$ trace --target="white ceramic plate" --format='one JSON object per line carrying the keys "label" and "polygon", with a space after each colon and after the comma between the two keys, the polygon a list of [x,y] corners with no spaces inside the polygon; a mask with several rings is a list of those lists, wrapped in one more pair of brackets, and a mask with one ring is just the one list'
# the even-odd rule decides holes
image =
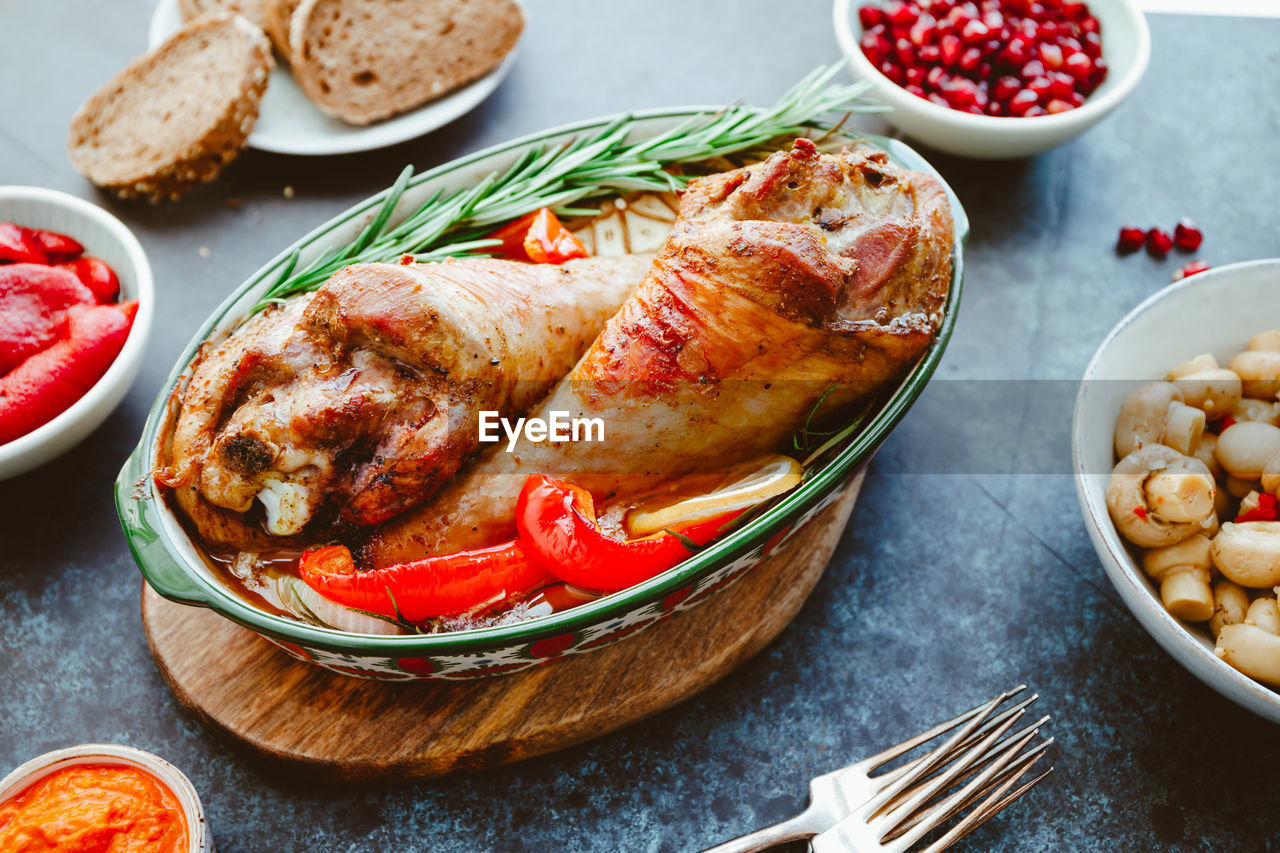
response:
{"label": "white ceramic plate", "polygon": [[[493,92],[510,70],[515,60],[518,44],[492,73],[462,88],[401,115],[364,127],[351,125],[324,114],[310,102],[294,80],[287,66],[277,61],[261,104],[259,117],[248,140],[249,147],[271,152],[300,155],[329,155],[378,149],[418,137],[451,122],[473,109]],[[153,49],[182,26],[183,20],[176,0],[159,0],[152,17],[148,34],[148,46]]]}
{"label": "white ceramic plate", "polygon": [[1270,720],[1280,723],[1280,694],[1239,672],[1214,655],[1214,642],[1205,625],[1185,625],[1165,611],[1156,588],[1139,568],[1110,520],[1104,494],[1113,464],[1113,428],[1124,399],[1141,383],[1164,376],[1170,368],[1200,353],[1211,353],[1224,365],[1252,336],[1267,329],[1280,327],[1280,258],[1235,264],[1185,278],[1147,299],[1120,322],[1104,340],[1086,370],[1077,399],[1072,431],[1073,466],[1079,499],[1093,544],[1113,585],[1140,623],[1169,654],[1207,685],[1238,704]]}

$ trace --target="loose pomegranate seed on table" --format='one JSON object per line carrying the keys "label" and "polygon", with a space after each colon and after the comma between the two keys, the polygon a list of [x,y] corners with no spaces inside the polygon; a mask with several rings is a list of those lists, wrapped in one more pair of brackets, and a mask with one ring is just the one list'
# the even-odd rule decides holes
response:
{"label": "loose pomegranate seed on table", "polygon": [[864,32],[859,44],[864,54],[885,76],[914,95],[951,109],[993,116],[1027,117],[1065,112],[1080,107],[1107,77],[1099,24],[1086,3],[1057,0],[892,0],[886,3],[861,5],[857,16]]}
{"label": "loose pomegranate seed on table", "polygon": [[1186,277],[1209,270],[1211,266],[1202,260],[1197,259],[1187,263],[1173,273],[1172,280],[1176,282]]}
{"label": "loose pomegranate seed on table", "polygon": [[1174,243],[1181,250],[1190,252],[1199,248],[1203,240],[1203,233],[1195,223],[1189,219],[1184,218],[1177,223],[1174,234]]}
{"label": "loose pomegranate seed on table", "polygon": [[1117,244],[1117,250],[1123,253],[1128,253],[1135,252],[1143,246],[1146,238],[1146,232],[1139,228],[1131,226],[1125,226],[1120,229]]}
{"label": "loose pomegranate seed on table", "polygon": [[1148,253],[1155,257],[1163,257],[1169,253],[1173,246],[1173,238],[1165,230],[1158,228],[1151,228],[1146,235],[1146,246]]}

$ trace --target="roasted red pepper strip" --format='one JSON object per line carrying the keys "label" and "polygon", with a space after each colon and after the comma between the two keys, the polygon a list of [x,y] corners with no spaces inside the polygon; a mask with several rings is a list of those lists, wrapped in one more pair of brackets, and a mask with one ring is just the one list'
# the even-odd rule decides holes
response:
{"label": "roasted red pepper strip", "polygon": [[0,444],[16,439],[53,419],[82,397],[105,373],[121,350],[129,333],[137,307],[136,301],[112,305],[78,305],[69,309],[66,337],[28,358],[0,379]]}
{"label": "roasted red pepper strip", "polygon": [[55,232],[36,229],[32,229],[36,242],[45,253],[48,259],[52,263],[71,260],[80,257],[84,251],[83,245],[67,235]]}
{"label": "roasted red pepper strip", "polygon": [[93,293],[98,303],[104,304],[113,302],[119,294],[120,284],[118,277],[112,268],[98,257],[85,257],[61,262],[55,266],[72,272]]}
{"label": "roasted red pepper strip", "polygon": [[5,375],[28,358],[45,349],[65,335],[67,327],[66,309],[78,304],[91,305],[96,301],[92,292],[68,271],[41,265],[21,263],[0,266],[0,376]]}
{"label": "roasted red pepper strip", "polygon": [[497,607],[519,597],[552,580],[543,569],[528,559],[520,542],[515,540],[496,546],[398,564],[363,572],[357,571],[349,549],[338,545],[305,552],[299,562],[299,575],[303,581],[326,598],[346,606],[394,618],[398,615],[414,623],[437,617],[461,615],[478,607]]}
{"label": "roasted red pepper strip", "polygon": [[1268,493],[1260,493],[1258,497],[1258,505],[1252,509],[1240,514],[1234,519],[1235,523],[1258,521],[1275,521],[1280,515],[1280,500],[1275,495]]}
{"label": "roasted red pepper strip", "polygon": [[517,503],[517,529],[528,556],[562,581],[592,590],[615,592],[642,582],[679,564],[694,553],[682,537],[701,547],[716,538],[728,521],[742,513],[742,508],[676,529],[680,537],[665,532],[641,539],[623,540],[608,536],[597,526],[591,494],[571,484],[532,474],[526,481]]}
{"label": "roasted red pepper strip", "polygon": [[11,222],[0,222],[0,262],[48,264],[49,260],[34,230]]}
{"label": "roasted red pepper strip", "polygon": [[515,260],[526,260],[538,263],[559,264],[574,258],[587,257],[587,252],[582,243],[560,223],[557,217],[546,207],[510,223],[489,235],[491,239],[501,240],[502,244],[497,253],[504,257]]}

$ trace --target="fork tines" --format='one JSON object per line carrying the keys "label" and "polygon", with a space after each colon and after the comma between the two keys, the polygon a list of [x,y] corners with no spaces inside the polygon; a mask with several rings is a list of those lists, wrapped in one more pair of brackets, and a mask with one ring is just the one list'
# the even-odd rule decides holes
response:
{"label": "fork tines", "polygon": [[947,821],[964,812],[962,817],[926,848],[926,853],[941,851],[1011,804],[1044,778],[1052,768],[1028,779],[1028,775],[1047,750],[1053,739],[1041,737],[1048,715],[1016,729],[1037,697],[1033,695],[1001,710],[1002,705],[1026,689],[1021,686],[859,764],[865,770],[878,768],[950,732],[943,744],[875,778],[884,785],[879,792],[854,810],[836,826],[814,838],[814,853],[841,850],[904,852],[932,832],[942,830]]}

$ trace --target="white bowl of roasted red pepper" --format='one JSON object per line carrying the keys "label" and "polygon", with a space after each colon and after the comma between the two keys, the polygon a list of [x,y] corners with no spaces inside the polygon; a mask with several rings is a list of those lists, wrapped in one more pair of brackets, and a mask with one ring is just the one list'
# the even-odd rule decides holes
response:
{"label": "white bowl of roasted red pepper", "polygon": [[118,219],[93,204],[61,192],[36,187],[0,186],[0,478],[12,477],[44,464],[84,439],[118,406],[138,372],[149,333],[153,309],[153,279],[146,256],[136,238]]}
{"label": "white bowl of roasted red pepper", "polygon": [[1149,63],[1150,34],[1144,17],[1131,0],[1095,0],[1091,3],[1049,0],[834,0],[833,15],[837,38],[857,77],[877,83],[875,97],[892,108],[886,119],[906,133],[942,151],[983,160],[1034,155],[1072,139],[1115,109],[1136,87]]}

